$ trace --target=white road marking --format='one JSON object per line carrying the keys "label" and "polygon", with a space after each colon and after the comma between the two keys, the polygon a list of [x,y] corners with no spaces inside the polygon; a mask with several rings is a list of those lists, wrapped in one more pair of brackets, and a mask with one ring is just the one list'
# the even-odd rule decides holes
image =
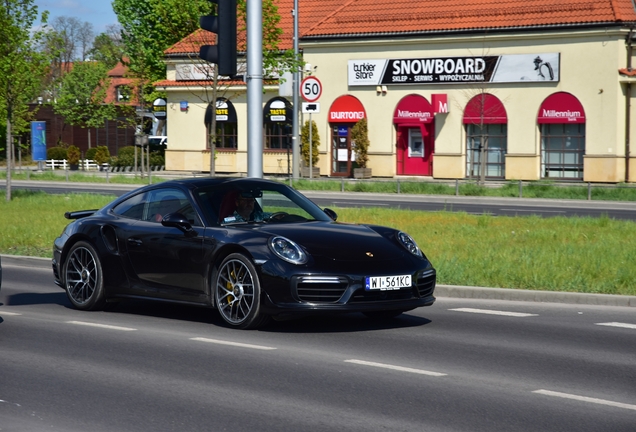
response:
{"label": "white road marking", "polygon": [[18,316],[22,315],[21,313],[9,312],[1,310],[0,311],[0,315],[13,316]]}
{"label": "white road marking", "polygon": [[617,327],[623,328],[636,329],[636,324],[632,324],[616,322],[609,322],[605,323],[597,323],[596,325],[604,326]]}
{"label": "white road marking", "polygon": [[138,329],[123,327],[115,326],[93,323],[77,321],[67,321],[68,324],[71,324],[84,326],[95,327],[99,328],[115,330],[124,331],[135,331]]}
{"label": "white road marking", "polygon": [[518,317],[523,317],[538,316],[538,314],[523,313],[513,312],[509,312],[490,310],[486,310],[470,308],[457,308],[455,309],[448,309],[451,311],[456,311],[461,312],[483,314],[496,315]]}
{"label": "white road marking", "polygon": [[278,348],[264,346],[247,344],[227,341],[212,339],[197,337],[189,339],[191,340],[223,345],[227,345],[232,346],[246,348],[261,350],[275,350]]}
{"label": "white road marking", "polygon": [[365,361],[361,360],[351,359],[349,360],[345,360],[345,362],[350,363],[367,366],[389,369],[399,371],[432,376],[446,376],[447,374],[411,368],[393,365],[378,363]]}
{"label": "white road marking", "polygon": [[636,405],[634,405],[617,402],[594,398],[575,395],[564,393],[556,392],[542,389],[540,390],[533,391],[533,393],[562,398],[569,399],[598,404],[611,406],[626,409],[632,410],[636,410]]}

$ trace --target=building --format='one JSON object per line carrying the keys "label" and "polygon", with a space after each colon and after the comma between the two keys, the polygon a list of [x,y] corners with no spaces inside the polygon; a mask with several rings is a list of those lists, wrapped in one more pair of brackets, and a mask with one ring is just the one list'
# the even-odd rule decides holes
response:
{"label": "building", "polygon": [[[632,0],[564,0],[555,3],[542,0],[498,0],[485,2],[374,0],[350,2],[305,0],[299,5],[300,44],[304,61],[311,65],[310,72],[322,82],[319,112],[311,115],[318,126],[321,142],[319,166],[322,175],[351,177],[354,147],[350,138],[351,128],[362,117],[369,121],[369,165],[375,177],[418,176],[441,179],[560,180],[611,182],[636,181],[632,84],[636,81],[636,73],[631,69],[636,12]],[[212,43],[213,34],[199,30],[166,51],[167,78],[156,85],[167,92],[169,149],[166,154],[166,169],[209,171],[210,159],[204,117],[208,113],[210,84],[195,57],[200,43]],[[220,121],[222,139],[215,162],[216,172],[247,172],[247,129],[245,83],[233,81],[225,91]],[[264,85],[264,174],[288,173],[288,120],[291,103],[278,95],[278,86],[273,83]],[[282,14],[281,25],[284,31],[282,48],[292,47],[292,17]],[[279,11],[293,10],[293,0],[278,0]]]}
{"label": "building", "polygon": [[[36,121],[46,121],[46,137],[47,149],[59,145],[76,145],[84,154],[88,149],[88,129],[68,124],[62,116],[55,113],[49,99],[46,103],[37,106],[33,105],[31,109],[37,109]],[[117,155],[120,148],[127,146],[134,145],[136,126],[130,123],[130,112],[119,109],[119,117],[114,120],[105,119],[103,127],[91,128],[91,143],[93,147],[102,146],[107,146],[111,155]],[[126,77],[127,68],[120,62],[107,73],[110,81],[106,96],[105,103],[114,103],[119,106],[138,106],[138,100],[135,96],[135,82],[130,78]],[[65,73],[72,69],[72,63],[64,68]]]}

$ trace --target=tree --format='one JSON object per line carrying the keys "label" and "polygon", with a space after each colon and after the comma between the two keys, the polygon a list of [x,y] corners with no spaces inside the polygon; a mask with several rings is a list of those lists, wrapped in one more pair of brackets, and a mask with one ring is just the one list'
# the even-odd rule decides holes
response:
{"label": "tree", "polygon": [[319,153],[320,139],[317,126],[314,120],[311,121],[311,142],[310,144],[309,129],[309,120],[307,120],[303,126],[301,133],[302,151],[302,155],[305,165],[309,167],[310,165],[310,147],[312,151],[311,158],[311,167],[315,166],[319,159]]}
{"label": "tree", "polygon": [[[17,114],[26,112],[24,107],[35,98],[40,89],[40,78],[43,74],[47,63],[45,56],[37,50],[42,34],[40,30],[33,31],[35,22],[38,16],[38,8],[33,4],[33,0],[3,0],[0,6],[0,40],[4,41],[0,45],[0,113],[5,121],[6,133],[7,177],[6,197],[7,201],[11,201],[11,175],[13,156],[13,133],[12,126],[18,117]],[[47,13],[43,13],[41,22],[46,23]]]}
{"label": "tree", "polygon": [[[117,117],[115,104],[105,104],[105,100],[109,83],[107,74],[108,70],[104,64],[97,62],[76,62],[72,70],[62,77],[59,97],[53,107],[56,113],[62,115],[69,124],[79,126],[83,128],[101,127],[106,119],[113,120]],[[88,135],[88,147],[91,148],[91,136],[89,128]]]}
{"label": "tree", "polygon": [[368,150],[370,143],[368,136],[368,128],[367,119],[363,118],[355,124],[351,131],[351,140],[356,159],[356,163],[359,168],[366,168],[368,161]]}
{"label": "tree", "polygon": [[124,48],[121,36],[121,27],[112,25],[107,27],[107,31],[96,36],[89,54],[92,60],[98,61],[104,63],[109,70],[114,67],[123,57]]}

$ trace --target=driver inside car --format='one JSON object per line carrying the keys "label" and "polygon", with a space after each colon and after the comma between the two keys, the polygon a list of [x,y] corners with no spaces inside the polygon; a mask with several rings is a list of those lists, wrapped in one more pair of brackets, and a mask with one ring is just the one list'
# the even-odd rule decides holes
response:
{"label": "driver inside car", "polygon": [[259,206],[256,205],[256,200],[253,194],[248,192],[244,192],[237,195],[235,203],[236,206],[234,211],[230,218],[234,218],[231,222],[247,222],[251,221],[256,222],[261,222],[270,218],[279,219],[283,217],[283,214],[276,214],[262,211]]}

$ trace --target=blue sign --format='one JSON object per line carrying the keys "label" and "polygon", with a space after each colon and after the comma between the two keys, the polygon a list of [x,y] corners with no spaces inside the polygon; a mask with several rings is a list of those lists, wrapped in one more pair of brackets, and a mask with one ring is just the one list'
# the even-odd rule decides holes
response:
{"label": "blue sign", "polygon": [[347,136],[348,134],[348,126],[338,126],[338,136]]}
{"label": "blue sign", "polygon": [[32,121],[31,124],[31,133],[32,155],[32,161],[46,161],[46,121]]}

